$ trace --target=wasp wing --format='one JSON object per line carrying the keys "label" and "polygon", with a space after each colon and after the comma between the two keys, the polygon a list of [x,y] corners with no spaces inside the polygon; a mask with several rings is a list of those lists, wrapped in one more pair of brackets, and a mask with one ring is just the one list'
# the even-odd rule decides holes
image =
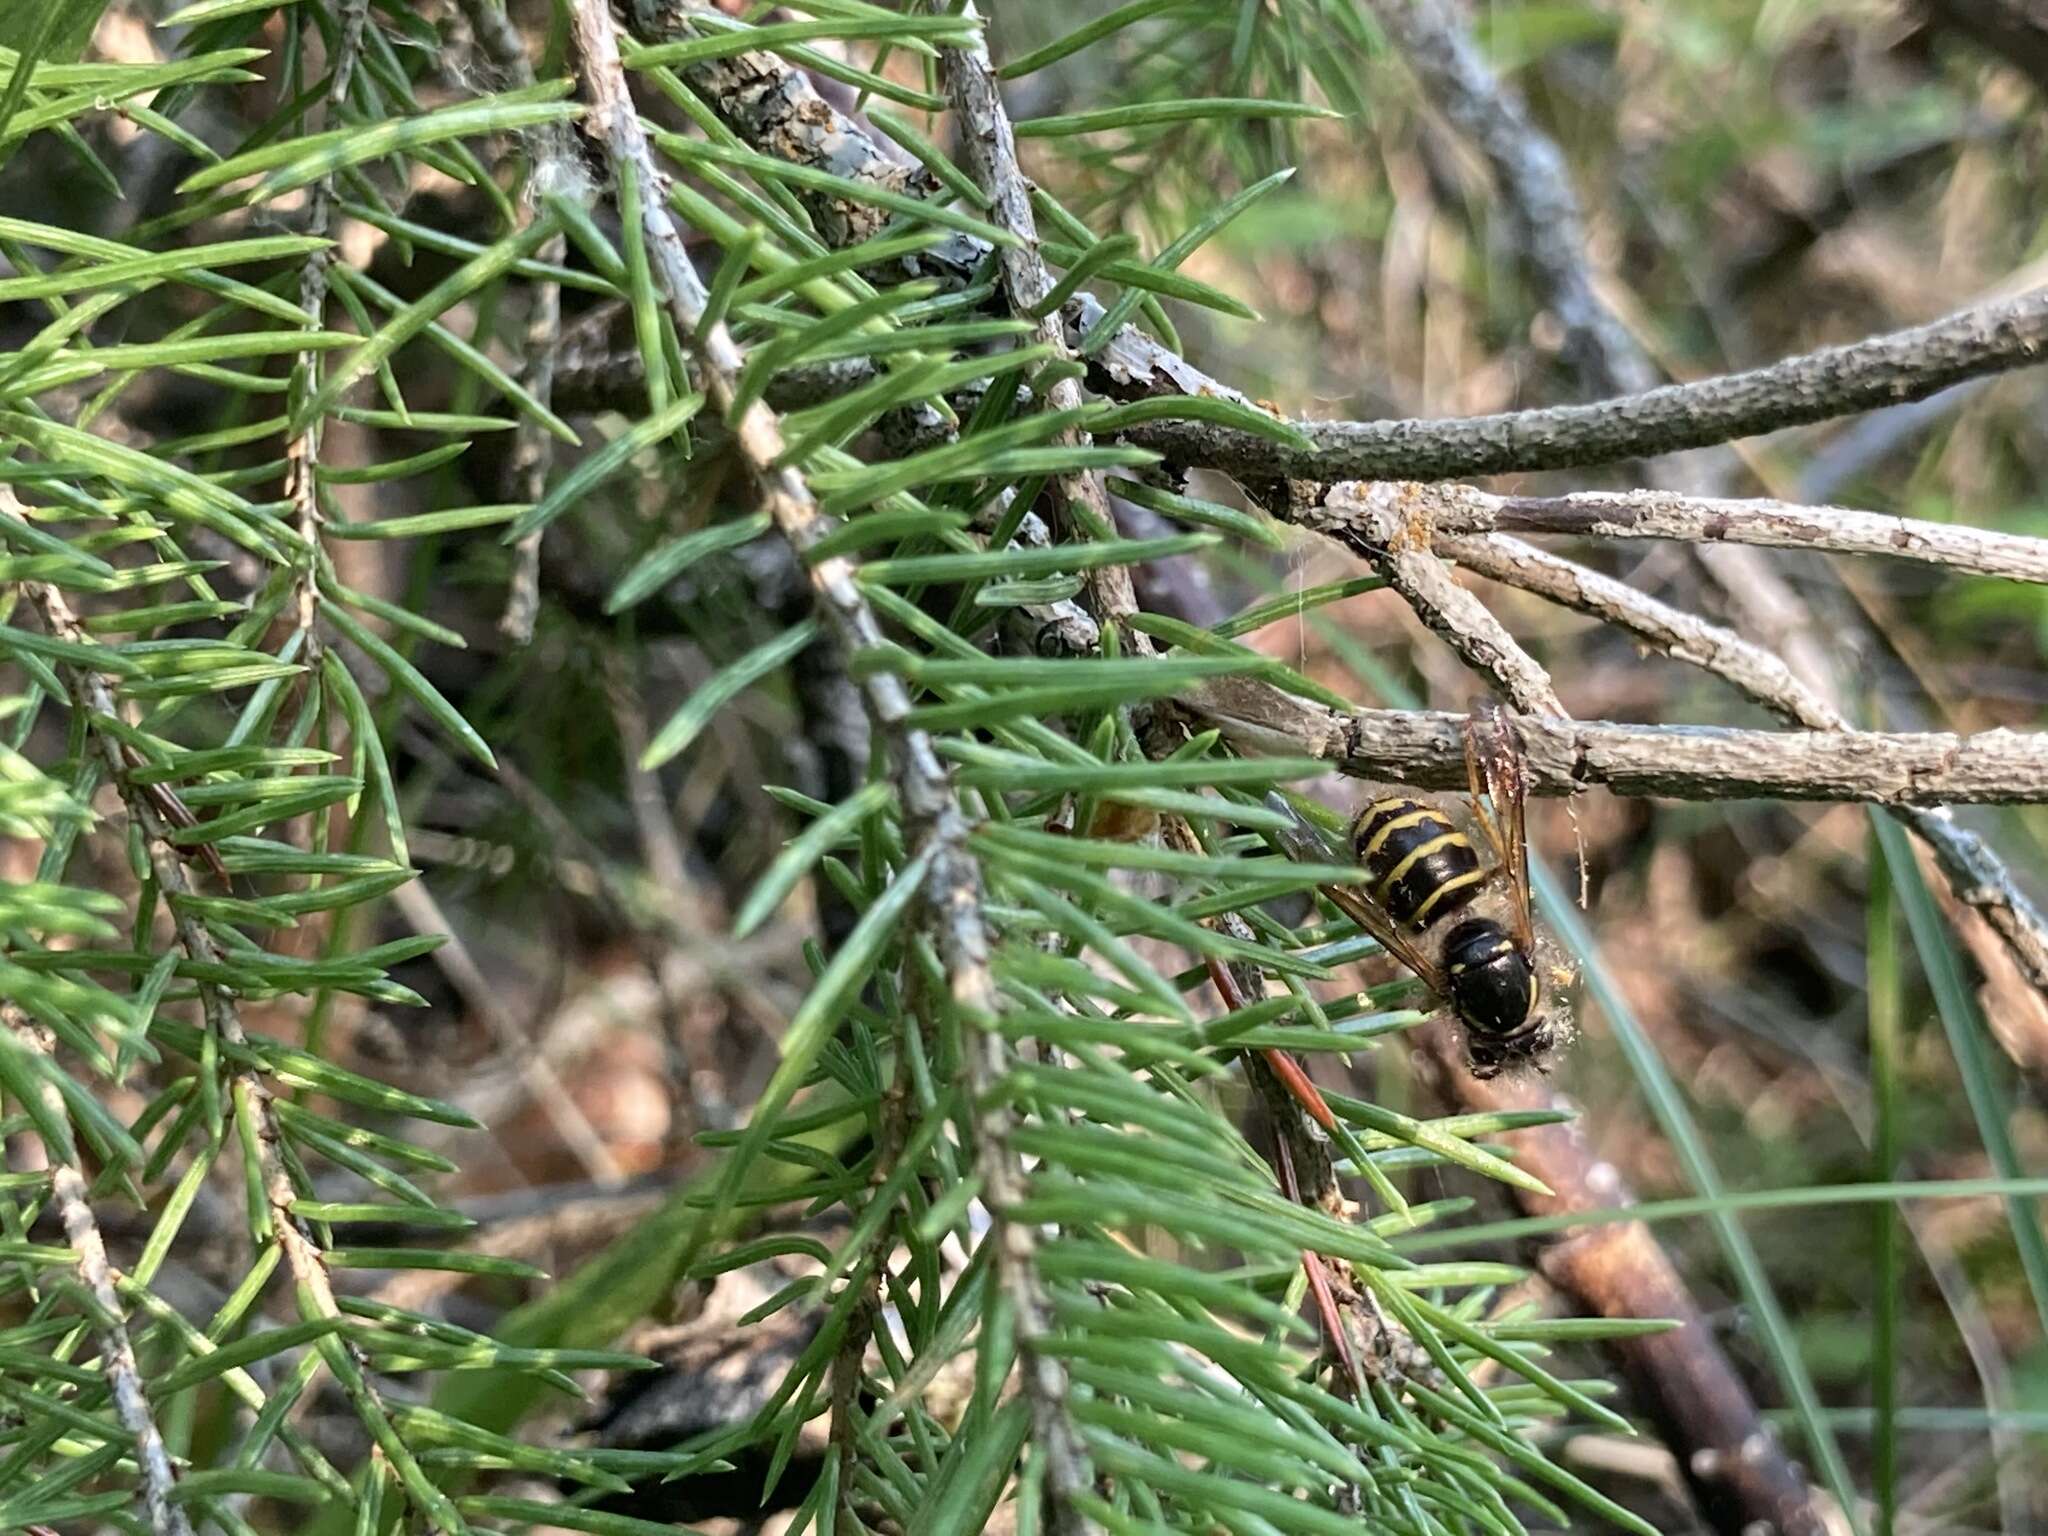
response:
{"label": "wasp wing", "polygon": [[[1526,837],[1526,782],[1520,739],[1507,712],[1494,705],[1467,723],[1465,740],[1468,770],[1472,783],[1475,815],[1496,852],[1509,889],[1514,937],[1525,953],[1534,951],[1535,939]],[[1477,800],[1482,778],[1487,799],[1492,803],[1493,816]]]}
{"label": "wasp wing", "polygon": [[1369,897],[1352,887],[1330,885],[1321,887],[1323,894],[1343,913],[1381,944],[1384,949],[1418,977],[1442,1000],[1448,1002],[1450,998],[1448,979],[1441,966],[1426,955],[1399,927],[1390,916],[1376,906]]}

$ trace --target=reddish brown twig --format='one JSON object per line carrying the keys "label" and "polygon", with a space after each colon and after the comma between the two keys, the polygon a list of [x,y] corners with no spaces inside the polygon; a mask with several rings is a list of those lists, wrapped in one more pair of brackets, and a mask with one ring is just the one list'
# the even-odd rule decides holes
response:
{"label": "reddish brown twig", "polygon": [[[1336,1302],[1322,1255],[1305,1250],[1300,1257],[1328,1347],[1333,1351],[1355,1389],[1362,1397],[1366,1385]],[[1264,1048],[1255,1053],[1291,1103],[1327,1130],[1335,1127],[1335,1119],[1321,1095],[1291,1054],[1276,1048]],[[1327,1152],[1317,1158],[1323,1177],[1316,1188],[1305,1193],[1295,1164],[1286,1115],[1276,1114],[1275,1137],[1279,1182],[1287,1198],[1296,1203],[1327,1208],[1339,1198]],[[1226,1010],[1236,1012],[1250,1005],[1246,992],[1226,963],[1213,956],[1205,958],[1206,967]]]}
{"label": "reddish brown twig", "polygon": [[[1611,1318],[1668,1318],[1683,1325],[1669,1332],[1610,1341],[1605,1347],[1678,1462],[1707,1519],[1720,1531],[1751,1530],[1760,1519],[1781,1536],[1825,1536],[1827,1526],[1814,1493],[1761,1416],[1683,1281],[1646,1225],[1630,1222],[1587,1227],[1538,1242],[1533,1259],[1543,1275],[1593,1315]],[[1525,1215],[1546,1216],[1633,1203],[1633,1194],[1613,1164],[1597,1157],[1575,1121],[1516,1132],[1516,1162],[1556,1192],[1548,1197],[1517,1188],[1512,1196]],[[1429,1031],[1426,1046],[1460,1108],[1472,1112],[1556,1109],[1561,1101],[1540,1079],[1506,1076],[1482,1082],[1465,1070],[1458,1045],[1447,1030]]]}

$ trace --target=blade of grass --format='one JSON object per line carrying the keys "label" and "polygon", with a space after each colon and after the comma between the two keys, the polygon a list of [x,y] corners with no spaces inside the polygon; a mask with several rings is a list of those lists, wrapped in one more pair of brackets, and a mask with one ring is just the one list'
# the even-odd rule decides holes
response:
{"label": "blade of grass", "polygon": [[[1571,899],[1546,866],[1531,858],[1531,877],[1542,913],[1562,942],[1582,963],[1586,990],[1602,1011],[1665,1136],[1669,1140],[1689,1181],[1709,1205],[1706,1212],[1777,1378],[1790,1399],[1813,1458],[1831,1494],[1845,1511],[1856,1511],[1859,1503],[1838,1441],[1821,1408],[1818,1393],[1791,1326],[1757,1250],[1737,1218],[1698,1123],[1657,1050],[1602,963],[1595,943]],[[1852,1512],[1851,1529],[1862,1529]]]}
{"label": "blade of grass", "polygon": [[[1968,1102],[1992,1166],[2001,1178],[2018,1179],[2023,1170],[2011,1133],[2008,1103],[1996,1077],[1993,1060],[1986,1044],[1990,1033],[1964,976],[1945,924],[1921,873],[1903,829],[1893,819],[1873,812],[1872,819],[1887,868],[1953,1052]],[[2021,1197],[2008,1197],[2008,1214],[2021,1267],[2044,1332],[2048,1334],[2048,1247],[2034,1209]]]}
{"label": "blade of grass", "polygon": [[[1896,929],[1896,905],[1881,841],[1873,824],[1870,837],[1866,907],[1866,984],[1874,1127],[1871,1179],[1881,1183],[1893,1179],[1899,1160],[1901,965]],[[1875,1250],[1872,1339],[1872,1378],[1877,1426],[1872,1450],[1877,1536],[1892,1536],[1897,1512],[1898,1349],[1901,1280],[1897,1212],[1889,1202],[1874,1206],[1872,1239]]]}

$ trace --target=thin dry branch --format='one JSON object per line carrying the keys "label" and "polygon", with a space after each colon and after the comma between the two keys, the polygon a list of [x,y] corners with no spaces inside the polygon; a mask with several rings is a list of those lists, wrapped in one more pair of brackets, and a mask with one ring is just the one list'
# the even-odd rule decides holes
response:
{"label": "thin dry branch", "polygon": [[[1523,714],[1515,722],[1525,748],[1529,793],[1565,797],[1596,786],[1621,794],[1696,801],[1757,798],[1921,806],[1949,803],[2048,803],[2048,735],[1996,730],[1963,737],[1944,733],[1883,733],[1849,730],[1798,732],[1622,724]],[[1371,709],[1342,712],[1238,680],[1213,680],[1179,696],[1181,703],[1222,727],[1242,746],[1322,757],[1348,776],[1435,790],[1463,789],[1467,782],[1462,735],[1467,717],[1447,712]]]}
{"label": "thin dry branch", "polygon": [[1789,722],[1817,732],[1849,730],[1848,721],[1774,653],[1727,628],[1652,597],[1619,580],[1507,535],[1446,539],[1438,547],[1442,554],[1467,570],[1624,629],[1661,652],[1718,674]]}
{"label": "thin dry branch", "polygon": [[1921,398],[1967,379],[2035,366],[2048,359],[2048,287],[2011,299],[1972,307],[1930,324],[1798,356],[1764,367],[1596,402],[1468,418],[1294,423],[1316,446],[1307,452],[1242,431],[1205,422],[1167,420],[1132,426],[1119,434],[1124,440],[1154,449],[1170,462],[1260,480],[1442,479],[1607,464],[1707,446]]}
{"label": "thin dry branch", "polygon": [[[193,1536],[185,1510],[176,1502],[176,1474],[149,1405],[100,1227],[90,1202],[84,1175],[72,1156],[45,1138],[44,1151],[50,1167],[52,1200],[67,1240],[78,1260],[80,1277],[98,1305],[93,1329],[118,1422],[134,1442],[136,1466],[151,1530],[161,1536]],[[0,1020],[24,1050],[46,1059],[54,1055],[55,1041],[49,1032],[14,1004],[0,1002]],[[43,1077],[38,1090],[46,1116],[60,1123],[70,1115],[55,1084]]]}
{"label": "thin dry branch", "polygon": [[[1802,506],[1774,500],[1698,497],[1657,490],[1575,493],[1552,497],[1501,496],[1461,484],[1381,482],[1375,489],[1344,481],[1327,494],[1338,507],[1374,492],[1398,497],[1413,514],[1425,519],[1432,541],[1484,533],[1555,534],[1597,538],[1671,540],[1697,544],[1729,543],[1850,555],[1883,556],[2019,581],[2048,583],[2048,540],[1840,507]],[[1290,520],[1319,531],[1323,507],[1319,503],[1293,507]]]}
{"label": "thin dry branch", "polygon": [[1317,506],[1317,531],[1355,551],[1379,570],[1426,626],[1441,637],[1471,669],[1491,679],[1501,694],[1527,715],[1566,717],[1548,673],[1457,579],[1431,546],[1429,523],[1393,484],[1349,483],[1332,488]]}
{"label": "thin dry branch", "polygon": [[[1091,1486],[1087,1456],[1066,1411],[1067,1379],[1061,1362],[1041,1347],[1051,1328],[1049,1304],[1035,1266],[1036,1235],[1030,1226],[1007,1217],[1027,1193],[1022,1159],[1011,1144],[1012,1115],[988,1099],[1007,1070],[1008,1045],[987,1023],[1000,1009],[989,963],[980,867],[967,847],[968,825],[928,734],[907,723],[911,702],[901,679],[876,669],[860,680],[864,705],[885,746],[911,853],[931,860],[925,887],[927,916],[955,1005],[969,1029],[966,1069],[982,1109],[977,1118],[977,1159],[994,1225],[996,1276],[1014,1304],[1021,1387],[1031,1406],[1035,1442],[1047,1472],[1052,1528],[1064,1534],[1090,1530],[1070,1496]],[[626,81],[615,24],[605,0],[575,0],[571,12],[579,69],[591,109],[585,125],[598,138],[616,175],[626,164],[642,189],[643,231],[656,278],[678,329],[697,360],[702,382],[754,476],[760,500],[778,531],[800,559],[836,525],[821,510],[799,472],[777,464],[783,448],[778,418],[766,403],[756,399],[735,417],[731,409],[745,358],[723,323],[703,324],[707,293],[688,256]],[[848,657],[883,646],[883,633],[858,583],[856,562],[842,555],[809,562],[808,574],[829,630]]]}
{"label": "thin dry branch", "polygon": [[1423,97],[1481,150],[1505,195],[1498,201],[1530,279],[1564,333],[1563,360],[1581,377],[1607,392],[1631,392],[1651,386],[1654,376],[1618,319],[1598,295],[1586,256],[1588,241],[1563,154],[1549,137],[1537,131],[1519,94],[1495,76],[1471,38],[1441,0],[1376,0],[1373,10],[1423,86]]}

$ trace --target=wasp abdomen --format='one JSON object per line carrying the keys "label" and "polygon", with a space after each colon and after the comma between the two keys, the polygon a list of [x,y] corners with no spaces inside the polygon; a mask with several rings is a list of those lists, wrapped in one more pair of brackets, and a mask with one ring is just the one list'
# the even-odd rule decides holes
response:
{"label": "wasp abdomen", "polygon": [[1472,1029],[1496,1036],[1512,1036],[1526,1025],[1538,1004],[1538,985],[1529,959],[1515,945],[1501,925],[1487,918],[1464,921],[1446,938],[1444,964],[1456,1010]]}
{"label": "wasp abdomen", "polygon": [[1371,898],[1404,926],[1418,931],[1441,916],[1467,905],[1478,893],[1486,878],[1472,844],[1441,812],[1410,798],[1391,798],[1374,802],[1354,821],[1353,851],[1369,875]]}

